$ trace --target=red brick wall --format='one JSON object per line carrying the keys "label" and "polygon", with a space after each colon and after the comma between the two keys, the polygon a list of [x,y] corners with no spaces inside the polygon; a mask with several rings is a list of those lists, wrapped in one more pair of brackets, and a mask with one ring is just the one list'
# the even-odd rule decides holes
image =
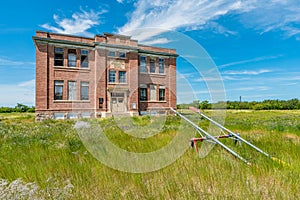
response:
{"label": "red brick wall", "polygon": [[45,110],[49,109],[48,108],[48,103],[47,99],[48,93],[47,94],[48,88],[48,68],[48,48],[47,44],[37,44],[36,47],[36,111]]}
{"label": "red brick wall", "polygon": [[[36,42],[36,113],[44,111],[58,111],[87,110],[102,112],[110,110],[108,102],[108,87],[113,87],[117,86],[108,83],[108,67],[107,50],[101,49],[89,49],[89,69],[84,69],[80,68],[80,49],[88,49],[89,47],[76,48],[77,56],[77,68],[68,68],[68,48],[64,46],[64,67],[54,66],[54,46]],[[125,66],[127,73],[127,84],[121,85],[127,87],[129,91],[127,105],[128,111],[138,111],[132,109],[132,103],[136,103],[137,107],[141,110],[147,110],[153,108],[166,108],[171,107],[176,108],[176,57],[171,58],[164,57],[165,61],[165,75],[155,74],[139,74],[139,56],[136,50],[131,52],[127,52],[125,62]],[[111,44],[138,47],[144,50],[176,54],[176,50],[140,45],[138,46],[137,41],[132,40],[128,37],[121,37],[116,40],[115,36],[103,36],[97,35],[93,38],[89,38],[49,33],[37,31],[36,36],[42,38],[47,38],[93,44],[96,42],[108,42]],[[157,85],[157,101],[151,102],[139,102],[139,84],[153,84]],[[54,100],[54,80],[64,80],[63,100]],[[77,97],[78,101],[68,101],[68,81],[77,81]],[[80,101],[80,81],[85,81],[89,82],[89,101]],[[159,85],[165,85],[165,101],[158,101],[159,97]],[[102,108],[99,108],[99,98],[103,98]],[[159,56],[155,56],[156,60],[157,74],[158,72],[158,62]],[[150,57],[147,57],[147,66],[149,72],[149,65]],[[150,98],[150,91],[148,86],[148,98]],[[63,45],[59,43],[59,48]]]}

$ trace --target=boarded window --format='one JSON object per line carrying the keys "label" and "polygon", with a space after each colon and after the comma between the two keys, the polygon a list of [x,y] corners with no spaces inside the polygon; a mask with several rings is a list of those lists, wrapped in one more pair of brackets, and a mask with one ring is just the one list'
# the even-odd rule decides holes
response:
{"label": "boarded window", "polygon": [[77,93],[76,82],[74,81],[68,81],[68,100],[77,100]]}
{"label": "boarded window", "polygon": [[150,85],[150,100],[152,101],[156,101],[157,100],[156,95],[156,85]]}

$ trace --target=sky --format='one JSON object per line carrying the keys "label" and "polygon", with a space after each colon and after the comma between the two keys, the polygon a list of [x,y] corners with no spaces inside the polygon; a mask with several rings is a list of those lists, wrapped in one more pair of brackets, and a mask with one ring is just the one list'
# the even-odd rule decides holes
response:
{"label": "sky", "polygon": [[207,100],[211,102],[219,100],[239,101],[241,96],[242,101],[261,101],[267,99],[285,99],[300,98],[300,9],[299,0],[188,0],[113,0],[39,1],[3,1],[0,10],[0,106],[14,106],[18,103],[29,105],[35,105],[35,48],[32,38],[37,30],[90,37],[105,32],[129,35],[143,44],[172,48],[176,48],[179,55],[177,59],[177,91],[178,103],[188,103],[194,100]]}

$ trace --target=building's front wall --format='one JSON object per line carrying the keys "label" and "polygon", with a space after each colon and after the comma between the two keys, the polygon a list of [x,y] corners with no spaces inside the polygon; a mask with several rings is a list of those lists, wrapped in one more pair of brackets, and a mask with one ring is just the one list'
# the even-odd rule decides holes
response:
{"label": "building's front wall", "polygon": [[[95,38],[89,38],[49,33],[37,31],[36,37],[33,37],[36,47],[36,108],[37,120],[52,117],[57,118],[61,118],[110,116],[114,114],[125,114],[135,115],[140,112],[161,109],[176,108],[176,51],[172,49],[168,49],[152,47],[137,44],[137,41],[133,40],[126,36],[118,36],[110,34],[105,34],[102,36],[96,35]],[[147,72],[140,72],[140,56],[146,57]],[[81,67],[82,58],[81,52],[85,53],[88,52],[88,67]],[[147,87],[147,99],[141,99],[140,94],[140,87]],[[55,54],[55,48],[61,48],[56,51],[63,52],[63,58],[58,62],[60,66],[56,66],[55,61],[60,56]],[[164,73],[159,73],[159,63],[162,58],[164,61]],[[59,91],[63,91],[58,96],[54,94],[55,88],[55,83]],[[84,88],[83,92],[88,90],[88,98],[80,93],[83,86]],[[156,67],[155,73],[153,70],[153,62]],[[152,92],[154,87],[157,92]],[[150,64],[152,67],[152,72],[150,69]],[[77,88],[72,90],[71,87]]]}

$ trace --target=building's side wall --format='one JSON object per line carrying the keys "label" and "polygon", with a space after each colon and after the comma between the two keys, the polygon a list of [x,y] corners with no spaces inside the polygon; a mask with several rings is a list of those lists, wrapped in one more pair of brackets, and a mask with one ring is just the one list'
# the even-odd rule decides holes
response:
{"label": "building's side wall", "polygon": [[48,99],[47,101],[48,95],[48,86],[49,88],[48,81],[48,46],[49,45],[40,43],[36,45],[36,95],[36,112],[40,112],[44,111],[48,109]]}

